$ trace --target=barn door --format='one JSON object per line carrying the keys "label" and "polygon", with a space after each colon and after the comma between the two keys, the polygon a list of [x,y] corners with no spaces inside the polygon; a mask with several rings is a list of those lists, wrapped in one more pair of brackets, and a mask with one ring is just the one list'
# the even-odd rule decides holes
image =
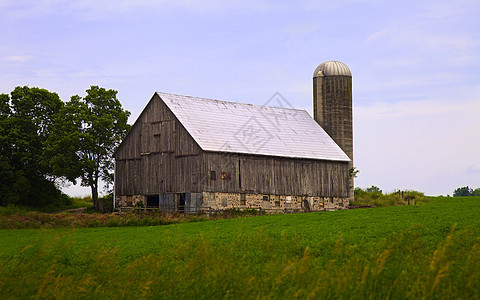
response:
{"label": "barn door", "polygon": [[161,194],[160,197],[160,209],[162,212],[169,213],[173,213],[173,212],[175,208],[174,198],[174,194]]}
{"label": "barn door", "polygon": [[185,212],[186,200],[186,193],[180,193],[176,195],[178,195],[177,210],[177,211],[182,213]]}

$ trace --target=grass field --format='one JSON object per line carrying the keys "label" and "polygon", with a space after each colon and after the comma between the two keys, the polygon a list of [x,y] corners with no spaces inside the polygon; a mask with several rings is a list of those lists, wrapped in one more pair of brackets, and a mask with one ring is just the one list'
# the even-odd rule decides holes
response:
{"label": "grass field", "polygon": [[436,198],[428,205],[392,207],[331,212],[253,217],[149,227],[139,227],[0,230],[0,298],[7,298],[195,298],[199,299],[226,298],[339,298],[358,299],[385,298],[402,299],[435,298],[456,299],[461,298],[478,299],[480,294],[480,197]]}
{"label": "grass field", "polygon": [[18,205],[0,206],[0,217],[8,216],[18,214],[22,215],[30,212],[34,212],[39,213],[39,212],[50,213],[65,210],[79,208],[85,208],[93,206],[93,202],[90,196],[86,196],[82,197],[77,197],[69,198],[70,202],[69,205],[63,206],[65,205],[57,205],[40,208],[36,207],[31,207]]}

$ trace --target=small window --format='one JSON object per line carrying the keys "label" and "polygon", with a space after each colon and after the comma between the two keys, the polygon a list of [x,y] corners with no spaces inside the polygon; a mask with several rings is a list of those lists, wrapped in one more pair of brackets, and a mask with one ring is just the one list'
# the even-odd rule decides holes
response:
{"label": "small window", "polygon": [[292,202],[292,196],[287,196],[286,198],[286,202],[287,204],[291,204]]}
{"label": "small window", "polygon": [[230,180],[231,178],[231,177],[230,173],[224,172],[222,172],[222,176],[221,176],[223,180]]}
{"label": "small window", "polygon": [[216,171],[210,171],[210,179],[212,180],[216,180]]}
{"label": "small window", "polygon": [[227,196],[223,196],[221,200],[221,203],[223,207],[227,207],[228,203],[228,199]]}
{"label": "small window", "polygon": [[246,194],[242,194],[244,193],[240,194],[240,205],[241,205],[245,206],[246,204]]}
{"label": "small window", "polygon": [[269,201],[269,196],[268,195],[264,195],[263,197],[263,201]]}

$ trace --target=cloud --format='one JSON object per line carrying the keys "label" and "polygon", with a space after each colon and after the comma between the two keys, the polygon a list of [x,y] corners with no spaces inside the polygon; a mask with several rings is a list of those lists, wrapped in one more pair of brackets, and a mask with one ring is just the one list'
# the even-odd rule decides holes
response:
{"label": "cloud", "polygon": [[431,195],[451,193],[457,186],[474,185],[480,181],[480,155],[480,141],[478,137],[480,132],[480,98],[461,102],[447,102],[428,100],[393,103],[378,103],[366,106],[355,106],[355,165],[360,169],[361,173],[357,181],[358,186],[366,187],[372,185],[377,185],[388,191],[392,191],[397,188],[404,189],[417,189]]}
{"label": "cloud", "polygon": [[263,1],[250,1],[232,0],[228,1],[216,0],[197,1],[191,0],[180,0],[176,1],[160,0],[125,0],[121,1],[113,0],[81,0],[77,1],[69,0],[49,0],[39,1],[17,0],[1,0],[0,5],[1,10],[9,12],[5,16],[11,19],[21,19],[46,16],[51,15],[71,15],[78,19],[88,21],[110,19],[114,16],[125,16],[129,17],[140,14],[145,12],[159,15],[163,12],[180,8],[180,9],[200,13],[216,13],[230,11],[240,12],[260,10],[263,11],[270,11],[278,8],[275,2]]}
{"label": "cloud", "polygon": [[431,5],[431,3],[427,2],[424,4],[424,8],[422,12],[425,18],[445,19],[449,17],[453,17],[461,15],[473,11],[478,10],[480,3],[476,0],[458,0],[454,1],[435,1],[435,5]]}
{"label": "cloud", "polygon": [[391,36],[392,31],[390,28],[386,28],[379,31],[373,33],[369,35],[366,39],[367,42],[371,42]]}
{"label": "cloud", "polygon": [[315,33],[321,26],[322,25],[317,22],[311,22],[307,23],[301,23],[289,24],[284,28],[284,32],[291,35],[298,36],[303,36]]}
{"label": "cloud", "polygon": [[[469,168],[468,166],[468,172],[476,173],[480,173],[480,162],[479,164],[473,165],[472,164]],[[479,185],[478,187],[480,187],[480,182]]]}
{"label": "cloud", "polygon": [[9,56],[5,58],[6,61],[19,62],[24,62],[29,60],[33,57],[32,56],[26,55],[12,55],[14,56]]}
{"label": "cloud", "polygon": [[420,117],[427,117],[461,113],[468,111],[477,111],[480,115],[480,100],[461,102],[462,103],[454,102],[443,102],[432,100],[422,100],[420,101],[406,101],[395,103],[378,102],[371,105],[355,107],[355,113],[359,118],[371,120],[380,120],[393,118]]}

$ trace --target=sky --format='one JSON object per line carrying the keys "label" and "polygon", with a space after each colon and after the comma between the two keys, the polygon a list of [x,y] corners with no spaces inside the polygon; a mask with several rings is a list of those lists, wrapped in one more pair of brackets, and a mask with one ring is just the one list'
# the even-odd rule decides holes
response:
{"label": "sky", "polygon": [[[317,65],[325,61],[337,60],[346,64],[352,72],[354,111],[354,164],[360,171],[354,185],[365,188],[374,185],[386,192],[409,189],[418,190],[430,195],[451,195],[455,188],[466,186],[480,188],[480,0],[348,1],[270,1],[180,0],[174,1],[132,0],[114,1],[86,0],[82,1],[68,0],[0,0],[0,93],[9,93],[17,86],[40,87],[59,94],[63,101],[68,101],[73,94],[83,96],[92,84],[119,91],[118,97],[125,109],[131,112],[129,123],[133,123],[155,91],[263,105],[276,93],[280,93],[292,107],[312,111],[312,75]],[[70,195],[88,195],[89,189],[71,185],[63,190]]]}

